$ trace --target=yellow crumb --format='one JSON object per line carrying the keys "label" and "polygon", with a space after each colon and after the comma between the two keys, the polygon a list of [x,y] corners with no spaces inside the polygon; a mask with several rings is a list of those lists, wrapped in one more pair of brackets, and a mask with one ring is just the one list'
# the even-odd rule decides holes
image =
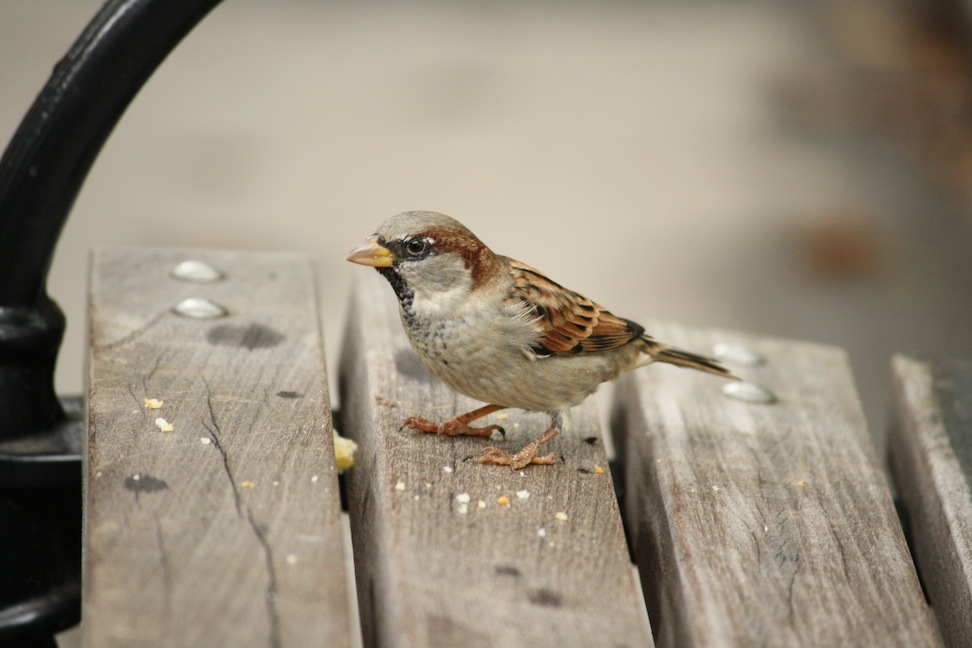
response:
{"label": "yellow crumb", "polygon": [[797,486],[801,488],[804,488],[806,485],[805,481],[801,480],[797,482]]}
{"label": "yellow crumb", "polygon": [[558,512],[554,515],[556,519],[562,522],[567,520],[568,518],[567,514],[564,512]]}
{"label": "yellow crumb", "polygon": [[159,409],[164,405],[164,401],[158,399],[152,398],[144,398],[144,405],[146,409]]}
{"label": "yellow crumb", "polygon": [[246,480],[242,482],[241,486],[245,488],[254,488],[255,484],[251,481],[250,480]]}
{"label": "yellow crumb", "polygon": [[504,412],[500,412],[496,414],[496,418],[500,420],[504,420],[508,418],[508,414]]}
{"label": "yellow crumb", "polygon": [[354,465],[354,456],[358,446],[354,441],[340,436],[336,431],[334,434],[334,441],[335,459],[337,470],[339,474],[350,468]]}
{"label": "yellow crumb", "polygon": [[597,474],[603,474],[604,470],[600,465],[595,465],[594,468],[594,472]]}
{"label": "yellow crumb", "polygon": [[504,495],[499,497],[497,501],[498,505],[503,506],[508,506],[510,505],[510,501],[508,497]]}
{"label": "yellow crumb", "polygon": [[168,433],[173,431],[173,425],[164,418],[160,417],[155,419],[155,424],[160,430],[160,431]]}

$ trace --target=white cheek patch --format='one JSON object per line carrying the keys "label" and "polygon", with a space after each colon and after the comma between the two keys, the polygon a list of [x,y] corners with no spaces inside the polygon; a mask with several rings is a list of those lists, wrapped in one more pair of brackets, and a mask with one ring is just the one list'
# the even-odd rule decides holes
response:
{"label": "white cheek patch", "polygon": [[415,315],[420,318],[450,316],[456,314],[468,293],[468,288],[464,286],[459,286],[446,290],[439,290],[429,291],[416,288],[412,308]]}

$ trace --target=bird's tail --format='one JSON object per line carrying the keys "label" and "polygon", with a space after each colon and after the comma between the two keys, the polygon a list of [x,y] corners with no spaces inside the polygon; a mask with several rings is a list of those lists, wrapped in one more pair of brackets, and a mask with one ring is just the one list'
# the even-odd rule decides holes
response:
{"label": "bird's tail", "polygon": [[706,372],[730,379],[739,379],[715,359],[706,356],[656,342],[652,340],[648,340],[646,352],[656,361]]}

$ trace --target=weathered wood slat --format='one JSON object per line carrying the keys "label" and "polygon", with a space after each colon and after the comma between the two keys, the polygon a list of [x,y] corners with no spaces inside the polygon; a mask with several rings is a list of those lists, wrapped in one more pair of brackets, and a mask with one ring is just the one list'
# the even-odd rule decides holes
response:
{"label": "weathered wood slat", "polygon": [[892,361],[894,406],[888,446],[892,473],[910,522],[912,546],[920,572],[946,644],[954,648],[972,646],[972,359],[957,359],[928,362],[897,355]]}
{"label": "weathered wood slat", "polygon": [[734,367],[741,375],[771,389],[779,400],[768,405],[741,402],[722,395],[722,380],[672,367],[650,367],[627,375],[619,382],[613,426],[624,449],[626,514],[659,646],[935,646],[940,642],[922,594],[882,471],[876,460],[844,352],[831,347],[690,330],[661,324],[648,328],[659,339],[702,352],[719,343],[741,343],[768,359],[763,367]]}
{"label": "weathered wood slat", "polygon": [[507,439],[444,438],[399,428],[410,414],[439,420],[482,404],[459,396],[427,373],[405,339],[392,293],[377,275],[370,274],[357,281],[341,363],[342,432],[358,441],[357,465],[346,475],[362,622],[367,646],[650,646],[651,637],[629,558],[593,405],[580,408],[571,434],[554,440],[549,448],[563,453],[565,462],[554,466],[531,466],[520,472],[465,460],[491,442],[512,450],[544,430],[549,417],[512,411],[502,423],[508,430]]}
{"label": "weathered wood slat", "polygon": [[[305,258],[293,255],[127,248],[102,250],[94,254],[90,294],[89,423],[85,480],[84,635],[87,646],[348,646],[349,612],[329,406],[312,268]],[[226,279],[213,283],[189,283],[171,278],[170,269],[187,258],[200,258],[222,270]],[[173,306],[188,296],[207,298],[227,308],[229,316],[217,319],[191,319],[174,314]],[[147,409],[144,398],[164,401],[159,409]],[[172,425],[172,431],[162,431],[158,416]]]}

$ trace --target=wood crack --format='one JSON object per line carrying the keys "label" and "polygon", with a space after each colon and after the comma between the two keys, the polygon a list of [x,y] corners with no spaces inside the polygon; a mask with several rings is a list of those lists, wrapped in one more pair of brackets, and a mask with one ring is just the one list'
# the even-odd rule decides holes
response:
{"label": "wood crack", "polygon": [[242,499],[231,469],[227,453],[221,441],[222,431],[216,419],[208,383],[203,380],[207,390],[206,401],[210,417],[211,428],[204,420],[203,425],[207,430],[212,438],[213,444],[221,456],[224,470],[228,478],[234,498],[234,503],[238,517],[243,517],[242,504]]}
{"label": "wood crack", "polygon": [[276,571],[274,566],[272,549],[263,529],[259,526],[254,518],[251,510],[247,509],[246,519],[261,547],[268,576],[265,597],[266,608],[269,621],[270,645],[274,648],[281,646],[280,623],[276,602],[277,588],[277,580]]}
{"label": "wood crack", "polygon": [[276,572],[274,567],[272,550],[264,532],[254,518],[251,510],[244,506],[240,492],[233,475],[228,456],[221,439],[222,432],[216,417],[211,397],[211,392],[207,381],[202,379],[207,388],[206,401],[210,419],[209,426],[204,420],[203,424],[209,432],[213,440],[213,444],[221,455],[223,467],[230,483],[234,498],[234,503],[238,516],[246,520],[263,552],[267,576],[267,581],[265,593],[265,603],[270,629],[270,645],[275,648],[281,645],[279,613],[276,606],[277,582]]}

